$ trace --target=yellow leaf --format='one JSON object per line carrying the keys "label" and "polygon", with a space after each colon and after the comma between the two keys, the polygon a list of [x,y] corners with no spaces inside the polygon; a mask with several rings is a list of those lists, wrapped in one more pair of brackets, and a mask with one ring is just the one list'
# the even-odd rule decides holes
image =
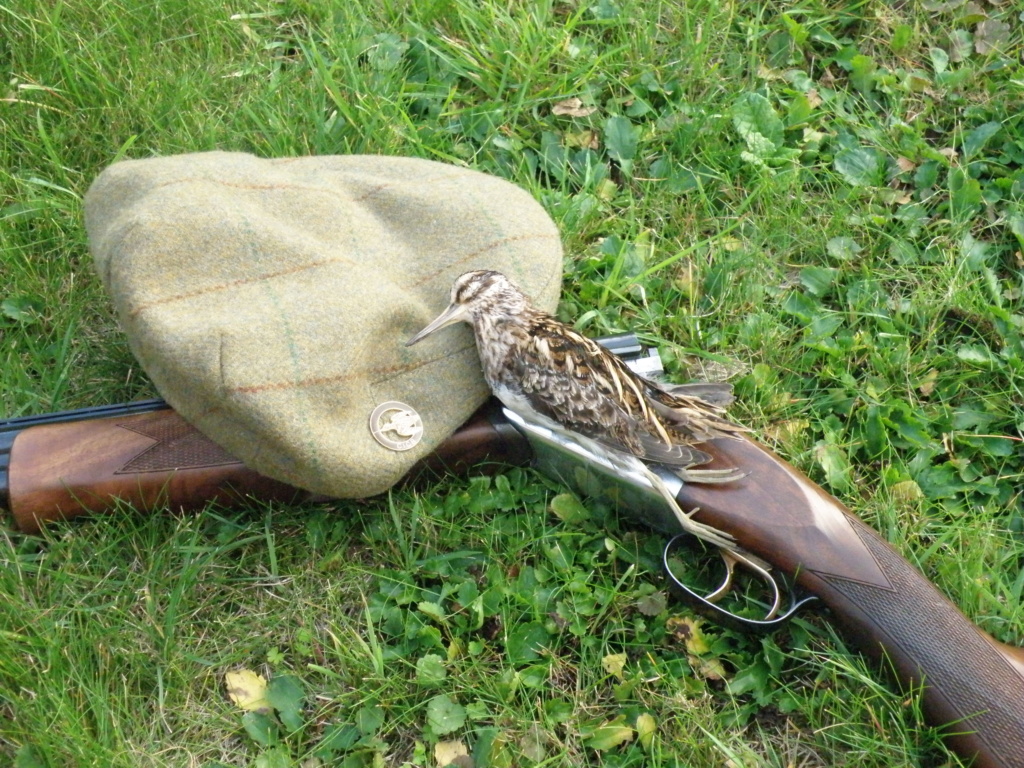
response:
{"label": "yellow leaf", "polygon": [[639,740],[645,751],[650,751],[657,728],[656,722],[653,716],[647,713],[643,713],[637,717],[636,728]]}
{"label": "yellow leaf", "polygon": [[894,500],[901,502],[907,502],[922,498],[924,494],[919,485],[914,480],[905,480],[896,483],[891,487],[890,492]]}
{"label": "yellow leaf", "polygon": [[666,623],[666,629],[670,632],[679,640],[685,643],[687,651],[691,654],[700,655],[706,653],[711,649],[708,639],[701,630],[701,620],[689,617],[669,617]]}
{"label": "yellow leaf", "polygon": [[621,680],[623,679],[623,671],[627,661],[627,654],[623,653],[613,654],[605,656],[602,660],[602,666],[605,671]]}
{"label": "yellow leaf", "polygon": [[243,669],[238,671],[229,672],[225,674],[225,683],[229,697],[237,706],[246,711],[268,710],[272,707],[266,697],[267,682],[263,677],[252,671]]}
{"label": "yellow leaf", "polygon": [[445,768],[454,763],[461,765],[466,764],[465,760],[458,759],[468,757],[468,750],[466,746],[462,741],[453,740],[451,741],[442,741],[438,742],[434,749],[434,755],[438,768]]}

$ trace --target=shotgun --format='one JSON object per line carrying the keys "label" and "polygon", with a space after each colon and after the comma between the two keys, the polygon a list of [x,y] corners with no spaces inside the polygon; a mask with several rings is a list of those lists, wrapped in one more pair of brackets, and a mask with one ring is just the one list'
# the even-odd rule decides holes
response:
{"label": "shotgun", "polygon": [[[744,479],[724,485],[686,485],[666,470],[662,476],[685,509],[697,508],[695,519],[730,533],[744,549],[769,563],[804,598],[795,598],[784,616],[758,621],[730,614],[677,581],[677,594],[725,619],[768,630],[811,600],[820,601],[863,652],[890,665],[903,688],[921,688],[924,713],[931,724],[941,728],[950,747],[978,768],[1024,768],[1024,650],[997,641],[979,629],[871,528],[795,468],[758,443],[745,438],[723,438],[701,446],[714,457],[710,468],[744,468]],[[120,501],[141,509],[202,507],[211,501],[234,504],[250,497],[288,501],[309,500],[307,493],[253,472],[195,430],[161,400],[0,421],[0,503],[11,511],[15,525],[24,532],[35,532],[44,521],[111,509]],[[608,498],[635,520],[672,536],[681,530],[672,512],[643,476],[629,477],[558,434],[525,422],[492,399],[434,453],[414,468],[408,478],[487,465],[532,464],[588,495]],[[625,336],[617,351],[652,368],[658,366]]]}

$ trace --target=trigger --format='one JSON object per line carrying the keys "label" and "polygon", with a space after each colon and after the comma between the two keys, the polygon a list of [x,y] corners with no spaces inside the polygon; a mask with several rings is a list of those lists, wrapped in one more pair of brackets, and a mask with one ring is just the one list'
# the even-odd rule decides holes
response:
{"label": "trigger", "polygon": [[[783,590],[777,580],[768,571],[767,564],[755,556],[739,552],[720,551],[726,570],[725,578],[715,590],[706,596],[698,594],[676,577],[669,566],[669,557],[679,541],[690,536],[684,533],[676,536],[669,541],[663,552],[663,567],[669,579],[672,593],[692,607],[718,621],[738,629],[769,631],[785,623],[801,608],[819,599],[812,595],[799,595],[790,589],[791,599],[790,604],[781,616]],[[764,618],[759,620],[751,619],[736,614],[715,604],[732,589],[736,563],[741,563],[760,577],[770,587],[772,594],[771,604]]]}

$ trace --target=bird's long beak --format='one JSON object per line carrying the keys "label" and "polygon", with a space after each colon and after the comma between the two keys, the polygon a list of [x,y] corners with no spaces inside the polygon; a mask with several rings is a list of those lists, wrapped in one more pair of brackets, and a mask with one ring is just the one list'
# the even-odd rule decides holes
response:
{"label": "bird's long beak", "polygon": [[450,304],[440,315],[413,337],[406,342],[405,346],[412,346],[430,334],[440,329],[469,318],[464,305],[456,304]]}

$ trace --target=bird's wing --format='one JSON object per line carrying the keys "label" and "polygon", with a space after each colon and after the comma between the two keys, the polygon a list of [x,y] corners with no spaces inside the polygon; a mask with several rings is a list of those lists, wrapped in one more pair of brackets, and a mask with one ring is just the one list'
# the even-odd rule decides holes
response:
{"label": "bird's wing", "polygon": [[652,389],[658,390],[670,395],[695,397],[717,407],[725,408],[735,401],[731,384],[723,382],[694,382],[682,384],[669,384],[647,380]]}
{"label": "bird's wing", "polygon": [[521,390],[522,405],[541,416],[613,449],[634,455],[645,460],[677,467],[690,467],[710,461],[709,455],[691,446],[682,434],[670,435],[661,424],[651,406],[645,380],[635,375],[616,357],[585,337],[563,328],[552,330],[540,325],[532,329],[527,349],[512,362]]}

